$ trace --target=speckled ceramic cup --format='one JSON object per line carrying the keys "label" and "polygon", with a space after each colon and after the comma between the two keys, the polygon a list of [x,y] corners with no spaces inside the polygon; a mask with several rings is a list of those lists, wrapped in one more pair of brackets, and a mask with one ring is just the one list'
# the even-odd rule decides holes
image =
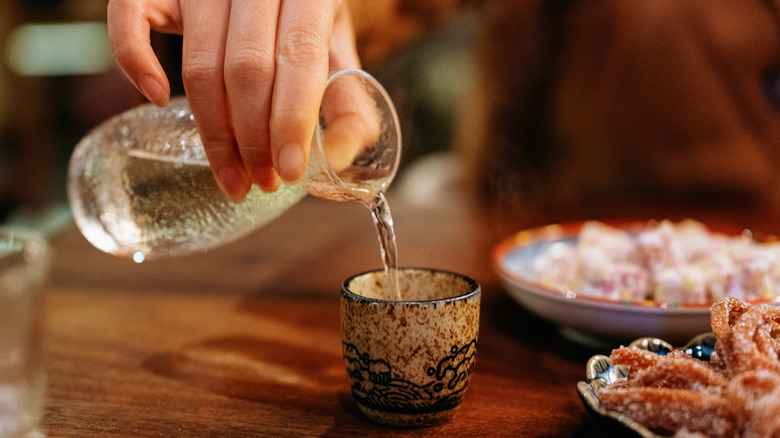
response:
{"label": "speckled ceramic cup", "polygon": [[474,280],[459,274],[431,269],[410,268],[399,270],[399,287],[404,301],[387,300],[385,294],[386,277],[383,271],[373,271],[353,276],[345,281],[342,288],[341,314],[343,354],[353,395],[360,411],[369,419],[381,424],[404,427],[423,427],[438,424],[451,418],[464,397],[475,363],[478,334],[481,292],[480,287]]}

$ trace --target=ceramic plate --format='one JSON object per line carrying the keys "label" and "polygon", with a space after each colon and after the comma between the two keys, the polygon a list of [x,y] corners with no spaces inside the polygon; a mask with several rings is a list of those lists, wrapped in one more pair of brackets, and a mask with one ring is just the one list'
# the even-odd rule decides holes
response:
{"label": "ceramic plate", "polygon": [[[593,356],[588,362],[586,369],[586,380],[578,383],[577,390],[586,409],[596,423],[611,435],[623,435],[627,433],[644,438],[653,438],[660,437],[632,419],[601,407],[598,398],[599,390],[606,385],[627,377],[628,367],[622,365],[612,366],[609,357],[601,355]],[[712,333],[705,333],[694,338],[684,346],[680,348],[685,353],[704,361],[709,361],[711,356],[714,351],[715,337]],[[665,355],[673,349],[672,345],[663,340],[656,338],[641,338],[628,345]]]}
{"label": "ceramic plate", "polygon": [[[522,231],[511,236],[500,243],[494,250],[493,263],[509,294],[521,305],[531,312],[556,324],[563,335],[577,342],[599,348],[609,347],[643,337],[656,337],[680,345],[698,334],[710,331],[710,304],[685,304],[680,307],[669,307],[654,301],[626,302],[605,299],[552,288],[539,282],[533,270],[533,261],[553,244],[559,242],[576,245],[578,234],[584,222],[567,224],[558,224]],[[646,227],[647,222],[604,222],[611,226],[630,231]]]}

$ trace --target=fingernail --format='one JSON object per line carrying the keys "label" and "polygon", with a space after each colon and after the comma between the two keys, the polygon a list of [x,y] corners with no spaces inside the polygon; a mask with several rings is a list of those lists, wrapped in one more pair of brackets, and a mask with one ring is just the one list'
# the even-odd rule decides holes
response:
{"label": "fingernail", "polygon": [[153,103],[161,106],[166,104],[166,100],[165,93],[162,86],[151,76],[148,75],[141,77],[138,84],[141,92],[145,97]]}
{"label": "fingernail", "polygon": [[303,148],[297,144],[291,143],[282,147],[278,156],[278,169],[280,178],[286,183],[295,183],[300,179],[304,171],[305,157]]}
{"label": "fingernail", "polygon": [[238,169],[228,166],[224,166],[219,169],[217,173],[218,177],[218,184],[222,190],[232,202],[239,203],[244,200],[248,191],[248,182],[244,174]]}

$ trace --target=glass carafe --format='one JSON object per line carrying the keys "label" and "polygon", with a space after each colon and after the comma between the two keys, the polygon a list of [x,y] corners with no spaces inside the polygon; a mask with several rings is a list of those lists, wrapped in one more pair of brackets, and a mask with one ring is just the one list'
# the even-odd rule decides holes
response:
{"label": "glass carafe", "polygon": [[[75,221],[82,234],[96,247],[105,252],[138,260],[181,255],[202,251],[239,239],[274,219],[308,194],[339,201],[351,200],[368,204],[377,193],[385,190],[395,176],[400,158],[401,140],[396,112],[386,92],[376,80],[362,70],[344,70],[330,76],[320,107],[319,123],[313,134],[308,167],[300,183],[295,185],[281,185],[277,192],[267,193],[253,186],[245,201],[239,204],[232,203],[219,189],[213,177],[188,103],[183,97],[175,98],[163,109],[147,103],[114,117],[98,126],[77,144],[70,161],[67,190]],[[354,152],[345,157],[331,154],[343,142],[352,142]]]}

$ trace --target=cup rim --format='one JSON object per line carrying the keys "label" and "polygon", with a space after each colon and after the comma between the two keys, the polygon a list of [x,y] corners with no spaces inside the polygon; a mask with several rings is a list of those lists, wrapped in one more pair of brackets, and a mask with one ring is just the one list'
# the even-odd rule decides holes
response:
{"label": "cup rim", "polygon": [[350,276],[343,282],[341,287],[342,297],[351,299],[357,302],[362,302],[389,305],[428,305],[436,303],[449,303],[473,299],[481,296],[481,287],[479,283],[471,277],[449,270],[435,268],[415,267],[399,267],[397,271],[425,271],[444,274],[453,276],[463,280],[470,286],[468,292],[450,297],[425,300],[387,300],[383,299],[366,297],[351,291],[348,286],[354,280],[359,277],[370,274],[379,273],[384,273],[384,269],[380,268],[364,271]]}

